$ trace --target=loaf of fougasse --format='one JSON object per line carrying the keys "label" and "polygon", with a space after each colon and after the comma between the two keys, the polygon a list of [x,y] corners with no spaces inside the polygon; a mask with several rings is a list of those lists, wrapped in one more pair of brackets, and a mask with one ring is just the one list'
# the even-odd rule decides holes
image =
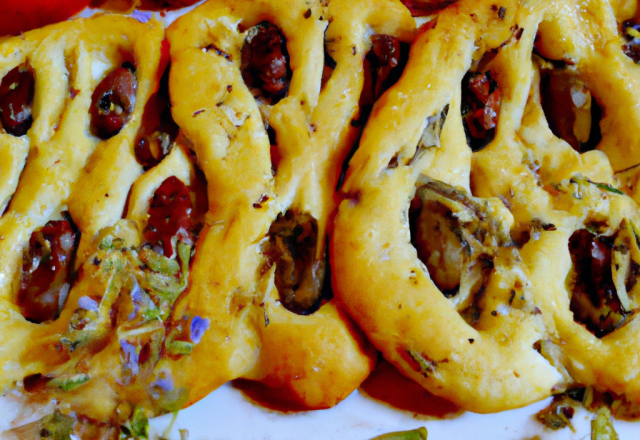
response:
{"label": "loaf of fougasse", "polygon": [[[129,17],[106,15],[84,20],[71,21],[1,40],[0,99],[2,174],[0,196],[3,212],[0,222],[0,327],[0,386],[6,399],[32,407],[46,407],[45,412],[54,410],[54,401],[61,408],[78,411],[98,420],[107,419],[117,405],[117,384],[121,377],[119,343],[111,329],[118,313],[116,289],[122,281],[116,274],[119,270],[97,256],[97,232],[114,225],[122,218],[130,187],[144,171],[134,155],[134,144],[141,130],[145,106],[158,87],[161,69],[163,29],[158,22],[140,23]],[[101,351],[115,351],[114,356],[100,356]],[[17,418],[7,417],[12,424],[24,422]]]}
{"label": "loaf of fougasse", "polygon": [[376,40],[385,41],[394,61],[376,58],[381,73],[379,89],[400,57],[400,42],[410,42],[416,25],[400,2],[289,2],[208,2],[178,20],[166,31],[171,45],[170,89],[175,120],[190,140],[209,185],[209,210],[196,257],[209,261],[193,271],[194,286],[178,303],[176,316],[194,314],[207,317],[212,324],[195,352],[180,361],[181,383],[190,388],[190,399],[197,400],[225,381],[239,377],[261,381],[306,408],[331,407],[356,389],[376,364],[372,348],[332,296],[326,242],[337,201],[336,188],[345,159],[365,119],[361,98],[372,100],[374,84],[364,84],[366,58]]}
{"label": "loaf of fougasse", "polygon": [[459,1],[447,7],[420,29],[401,80],[377,102],[350,166],[343,189],[345,198],[337,216],[332,251],[338,298],[385,357],[427,389],[475,412],[493,412],[519,407],[568,389],[585,388],[603,394],[619,415],[635,414],[638,401],[637,316],[638,206],[623,190],[635,195],[632,177],[623,186],[617,176],[633,174],[640,157],[636,126],[640,97],[636,23],[616,21],[630,12],[606,1],[500,2]]}

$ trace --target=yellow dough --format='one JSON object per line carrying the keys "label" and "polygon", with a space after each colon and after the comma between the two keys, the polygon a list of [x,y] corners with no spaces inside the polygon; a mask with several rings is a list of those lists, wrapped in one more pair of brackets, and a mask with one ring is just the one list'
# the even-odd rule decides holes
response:
{"label": "yellow dough", "polygon": [[[557,230],[541,231],[538,239],[527,242],[520,254],[532,274],[540,274],[532,289],[551,335],[561,348],[564,364],[576,384],[593,386],[600,391],[610,391],[634,403],[640,402],[640,382],[638,378],[638,321],[633,312],[637,310],[638,300],[634,288],[627,292],[623,282],[616,284],[617,295],[627,315],[623,325],[598,338],[583,324],[574,320],[574,312],[569,308],[575,267],[570,254],[569,239],[575,231],[597,228],[596,235],[615,241],[612,251],[613,264],[611,270],[615,283],[617,256],[635,261],[636,231],[640,212],[636,203],[616,188],[619,184],[615,170],[627,169],[638,162],[637,141],[629,128],[635,119],[640,90],[640,70],[621,49],[624,40],[619,36],[614,14],[607,2],[589,2],[586,12],[569,2],[532,11],[519,26],[526,28],[538,28],[540,36],[548,32],[549,40],[536,43],[539,52],[549,58],[558,59],[558,54],[574,63],[577,74],[604,110],[600,125],[603,137],[596,150],[579,154],[551,133],[540,103],[540,73],[538,65],[530,61],[533,41],[523,37],[518,44],[497,56],[491,68],[498,72],[505,95],[514,97],[503,102],[510,115],[517,114],[521,119],[501,120],[496,140],[491,146],[473,156],[472,186],[479,195],[500,197],[508,203],[517,221],[525,225],[536,220],[556,225]],[[559,29],[573,29],[572,34],[582,36],[571,41],[554,38]],[[525,171],[531,162],[541,165],[539,176]],[[511,171],[496,178],[496,171],[508,163]],[[527,82],[515,82],[513,78],[529,78]],[[522,61],[515,63],[506,60],[511,57]],[[623,244],[626,232],[629,245]],[[585,18],[586,14],[597,18]]]}
{"label": "yellow dough", "polygon": [[[625,410],[640,404],[640,221],[640,104],[640,69],[625,45],[640,44],[640,31],[620,23],[636,15],[636,2],[596,0],[458,0],[425,21],[420,29],[400,0],[209,0],[180,17],[165,30],[155,18],[143,24],[130,17],[105,14],[64,22],[0,41],[0,241],[0,394],[23,412],[10,417],[11,428],[43,418],[33,429],[65,422],[109,436],[145,437],[147,418],[188,407],[228,381],[243,379],[259,382],[271,393],[307,409],[331,408],[357,389],[376,366],[378,351],[408,377],[467,410],[483,413],[514,409],[573,388],[589,386],[612,397]],[[27,83],[2,79],[33,76],[32,123],[24,134],[6,123]],[[412,48],[405,68],[400,43]],[[52,283],[41,269],[52,266]]]}
{"label": "yellow dough", "polygon": [[[570,310],[572,262],[568,246],[569,236],[576,230],[603,223],[596,237],[631,237],[631,223],[637,224],[638,206],[616,188],[618,181],[613,171],[625,169],[640,162],[635,129],[630,129],[636,118],[640,69],[623,52],[614,11],[607,1],[472,2],[460,0],[422,27],[401,80],[378,101],[349,169],[332,245],[338,296],[378,349],[406,374],[433,392],[475,412],[494,412],[522,406],[573,386],[590,385],[638,400],[636,319],[630,314],[622,327],[599,339],[573,318]],[[580,154],[550,131],[540,101],[540,66],[545,66],[555,59],[576,75],[576,82],[603,108],[599,149]],[[410,240],[443,241],[442,226],[452,221],[463,231],[457,249],[473,256],[484,238],[483,250],[490,249],[490,270],[474,299],[478,319],[468,320],[469,302],[462,294],[479,261],[487,261],[487,254],[474,261],[461,256],[460,291],[448,300],[432,279],[444,280],[443,269],[427,269]],[[462,83],[467,71],[490,72],[500,91],[501,100],[495,138],[476,154],[468,147],[461,117]],[[420,237],[410,235],[410,214],[416,189],[424,212],[420,220],[431,228]],[[523,247],[514,243],[486,247],[488,238],[500,242],[500,228],[510,228],[513,238],[525,229],[531,237]],[[432,250],[428,262],[454,260],[451,248],[442,248],[442,255]],[[630,312],[637,307],[634,289],[626,302]],[[626,224],[626,232],[613,235]],[[440,132],[433,127],[443,121]]]}
{"label": "yellow dough", "polygon": [[[339,178],[340,166],[349,151],[356,131],[350,124],[358,110],[358,100],[362,86],[362,61],[369,48],[369,29],[410,41],[415,24],[405,8],[397,2],[331,2],[329,7],[307,2],[215,2],[209,2],[176,21],[168,30],[172,63],[170,86],[174,118],[191,142],[209,184],[209,212],[206,226],[199,240],[190,292],[179,302],[178,311],[208,317],[213,324],[196,350],[178,366],[183,380],[190,388],[190,401],[196,401],[224,382],[240,377],[260,380],[271,386],[287,389],[292,398],[313,409],[332,406],[352,392],[367,377],[374,364],[371,348],[334,299],[309,316],[296,315],[283,307],[274,283],[274,266],[265,272],[265,258],[262,253],[271,224],[288,211],[308,214],[317,221],[316,258],[323,259],[328,222],[336,204],[335,187]],[[249,29],[266,20],[278,26],[286,38],[292,73],[290,89],[280,103],[259,107],[241,77],[242,48]],[[280,161],[273,177],[268,138],[260,112],[276,132]],[[329,81],[321,88],[324,42],[334,41],[328,46],[337,65]]]}
{"label": "yellow dough", "polygon": [[[91,292],[100,293],[101,282],[87,287],[88,278],[69,293],[66,306],[56,321],[38,324],[25,320],[15,302],[20,283],[23,254],[28,250],[30,234],[51,220],[59,219],[62,211],[69,211],[82,233],[81,247],[88,247],[95,233],[103,227],[112,225],[121,218],[128,194],[128,188],[143,171],[133,155],[133,144],[140,125],[145,104],[157,87],[163,32],[161,25],[154,21],[144,25],[131,18],[112,15],[99,15],[90,19],[69,21],[1,41],[0,76],[25,62],[33,71],[36,82],[33,109],[34,122],[26,136],[15,137],[3,131],[0,135],[2,166],[12,165],[2,189],[4,201],[12,199],[0,221],[0,354],[0,389],[6,392],[22,384],[23,378],[36,374],[66,374],[81,358],[70,359],[55,346],[67,330],[79,298]],[[91,135],[89,110],[94,89],[105,75],[126,61],[136,64],[137,100],[128,122],[119,134],[103,141]],[[59,408],[77,408],[97,419],[107,419],[116,406],[115,391],[108,391],[116,379],[110,370],[113,362],[120,362],[117,350],[114,358],[95,372],[95,380],[81,392],[59,393]],[[91,398],[98,392],[102,399]],[[30,399],[24,393],[21,398]]]}

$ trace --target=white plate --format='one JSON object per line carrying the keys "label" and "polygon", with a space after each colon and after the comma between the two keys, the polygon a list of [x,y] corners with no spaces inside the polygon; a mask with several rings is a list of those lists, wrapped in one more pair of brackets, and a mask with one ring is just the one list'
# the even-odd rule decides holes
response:
{"label": "white plate", "polygon": [[[238,390],[227,384],[214,392],[201,401],[179,413],[171,429],[167,432],[173,416],[167,414],[151,421],[154,434],[172,440],[180,440],[179,429],[188,429],[190,440],[324,440],[328,439],[365,440],[387,432],[412,429],[425,425],[429,432],[429,440],[454,439],[477,440],[531,440],[537,437],[546,440],[581,440],[590,438],[590,418],[594,415],[583,409],[577,410],[573,418],[575,433],[568,428],[557,431],[550,431],[535,421],[532,415],[550,403],[550,399],[519,409],[496,414],[482,415],[467,412],[452,420],[435,420],[409,412],[396,409],[367,397],[357,391],[332,409],[288,414],[270,410],[253,404]],[[621,440],[640,439],[640,423],[615,421],[615,427]]]}

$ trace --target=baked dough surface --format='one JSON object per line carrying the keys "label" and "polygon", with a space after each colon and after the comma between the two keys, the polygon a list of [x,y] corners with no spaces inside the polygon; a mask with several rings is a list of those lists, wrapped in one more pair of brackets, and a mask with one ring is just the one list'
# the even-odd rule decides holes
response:
{"label": "baked dough surface", "polygon": [[[104,15],[62,23],[0,41],[0,78],[22,65],[34,75],[33,124],[24,137],[0,132],[0,389],[20,403],[44,411],[76,412],[104,424],[124,426],[139,414],[149,417],[193,404],[224,383],[240,378],[258,381],[306,408],[328,408],[338,403],[359,386],[376,365],[376,348],[405,374],[433,392],[475,412],[495,412],[520,407],[575,386],[590,386],[640,404],[637,270],[640,266],[638,137],[640,85],[638,66],[623,52],[618,22],[633,15],[633,5],[600,0],[574,1],[500,2],[459,0],[416,30],[411,14],[396,0],[269,1],[217,0],[204,3],[164,30],[155,19],[145,24],[124,16]],[[18,302],[32,237],[67,214],[79,231],[70,284],[57,317],[39,324],[25,319]],[[577,231],[587,231],[598,246],[611,243],[612,276],[621,322],[597,335],[577,319],[573,299],[582,274],[571,251]],[[323,296],[313,307],[295,313],[278,284],[284,258],[271,255],[287,220],[311,233],[313,268],[329,266],[335,297]],[[541,92],[547,74],[558,70],[572,74],[574,102],[594,100],[603,111],[597,149],[580,153],[553,132]],[[207,202],[196,241],[183,231],[173,237],[174,257],[145,242],[156,197],[167,182],[191,190],[205,179]],[[361,93],[367,85],[366,58],[375,35],[388,35],[411,45],[410,58],[399,81],[377,101],[360,139]],[[245,48],[262,27],[275,26],[284,41],[289,85],[273,102],[247,83]],[[135,65],[135,102],[123,128],[107,140],[95,137],[91,117],[93,93],[108,74],[129,63]],[[135,157],[146,109],[158,88],[168,60],[171,113],[181,131],[167,155],[154,167],[143,167]],[[500,92],[499,107],[484,121],[497,120],[494,139],[473,153],[463,124],[467,72],[490,74]],[[359,144],[339,192],[341,168],[355,143]],[[304,281],[293,290],[302,297],[314,288]],[[326,56],[336,64],[327,73]],[[445,247],[454,236],[458,246]]]}
{"label": "baked dough surface", "polygon": [[[29,65],[36,79],[33,107],[33,125],[25,136],[15,137],[6,132],[0,133],[0,151],[8,179],[2,179],[2,204],[7,207],[0,221],[0,363],[0,388],[5,392],[21,386],[25,377],[37,374],[59,376],[78,374],[77,365],[82,361],[94,379],[78,390],[67,393],[56,393],[53,388],[49,399],[39,395],[36,402],[48,402],[55,394],[60,408],[75,408],[98,420],[107,420],[117,405],[115,386],[119,370],[119,356],[117,340],[103,351],[111,355],[88,357],[61,352],[58,344],[69,328],[69,323],[81,297],[94,294],[103,297],[105,285],[97,280],[93,285],[88,274],[79,276],[80,281],[69,293],[65,307],[57,320],[38,324],[26,321],[15,302],[20,287],[23,258],[29,247],[30,235],[50,221],[61,219],[61,211],[68,211],[82,234],[76,261],[80,267],[84,256],[93,252],[92,240],[96,232],[121,220],[130,187],[143,172],[134,155],[133,145],[147,100],[158,86],[163,28],[158,22],[140,23],[132,18],[114,15],[100,15],[86,20],[75,20],[32,31],[0,42],[0,77],[21,64]],[[136,64],[137,100],[128,122],[118,134],[104,141],[90,134],[90,109],[93,92],[105,74],[127,61]]]}
{"label": "baked dough surface", "polygon": [[[362,61],[370,46],[370,32],[394,35],[407,42],[413,37],[414,22],[399,2],[331,2],[329,6],[301,1],[279,2],[209,2],[176,21],[168,30],[172,57],[171,88],[174,118],[190,141],[208,181],[210,210],[194,268],[193,286],[177,307],[181,314],[193,310],[215,323],[204,336],[201,347],[179,366],[184,381],[188,381],[191,401],[199,399],[224,382],[240,377],[260,380],[271,386],[286,388],[291,397],[311,408],[331,407],[358,387],[374,367],[374,354],[367,342],[334,299],[322,304],[319,310],[305,317],[284,309],[274,283],[275,266],[265,271],[263,251],[271,224],[287,212],[306,213],[317,221],[316,258],[323,259],[328,225],[337,203],[336,188],[342,163],[350,149],[357,130],[349,124],[356,115],[363,78]],[[277,25],[286,39],[292,73],[288,94],[276,104],[259,106],[241,77],[242,47],[251,28],[265,21]],[[265,123],[274,129],[280,157],[274,177]],[[325,40],[336,64],[330,79],[321,87]]]}
{"label": "baked dough surface", "polygon": [[[570,306],[575,270],[567,243],[575,231],[601,225],[594,235],[610,241],[623,236],[638,219],[637,203],[621,192],[616,172],[640,162],[636,132],[629,128],[636,119],[640,70],[623,51],[615,14],[629,13],[604,1],[493,2],[459,1],[423,26],[412,46],[409,62],[401,80],[378,101],[349,169],[332,244],[338,298],[388,360],[431,391],[475,412],[495,412],[523,406],[573,386],[593,386],[601,391],[612,391],[638,403],[637,320],[633,312],[637,306],[634,292],[627,294],[625,324],[599,339],[575,318]],[[439,274],[429,271],[412,245],[411,214],[416,193],[432,219],[444,215],[439,211],[444,205],[461,230],[472,228],[477,219],[468,219],[470,206],[488,206],[475,214],[511,230],[512,236],[525,229],[532,233],[525,243],[506,245],[491,256],[491,269],[473,303],[478,319],[468,320],[469,303],[460,298],[464,280],[457,295],[448,299],[432,280]],[[540,76],[547,59],[566,64],[601,107],[604,115],[599,123],[602,138],[595,150],[580,154],[551,132],[540,101]],[[468,147],[461,115],[462,83],[467,71],[489,72],[500,91],[501,100],[494,140],[475,153]],[[433,137],[433,121],[446,116],[437,142],[423,143]],[[440,229],[432,229],[425,237],[441,237]],[[463,276],[475,269],[462,265]],[[474,249],[467,241],[461,249]]]}

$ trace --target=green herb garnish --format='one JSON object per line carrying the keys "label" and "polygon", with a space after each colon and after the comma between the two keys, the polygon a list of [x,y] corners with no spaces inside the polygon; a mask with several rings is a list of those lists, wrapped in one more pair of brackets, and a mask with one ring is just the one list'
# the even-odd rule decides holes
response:
{"label": "green herb garnish", "polygon": [[185,341],[171,341],[166,343],[166,348],[167,352],[171,355],[189,355],[193,350],[195,344]]}
{"label": "green herb garnish", "polygon": [[144,249],[137,254],[141,261],[145,263],[151,270],[170,276],[173,276],[181,269],[177,261],[158,254],[150,249]]}
{"label": "green herb garnish", "polygon": [[414,430],[393,432],[385,434],[373,438],[370,440],[427,440],[428,434],[426,427],[421,427]]}
{"label": "green herb garnish", "polygon": [[424,377],[428,377],[431,373],[433,368],[433,363],[424,358],[420,353],[414,350],[406,350],[407,354],[418,364],[420,371]]}
{"label": "green herb garnish", "polygon": [[613,187],[610,185],[602,183],[591,182],[589,182],[594,184],[600,189],[620,195],[624,195],[624,193],[618,189]]}
{"label": "green herb garnish", "polygon": [[39,438],[43,438],[57,440],[69,440],[74,429],[75,422],[74,418],[63,414],[57,411],[52,414],[43,418],[40,422],[39,427]]}
{"label": "green herb garnish", "polygon": [[591,421],[591,440],[618,440],[619,438],[612,424],[610,410],[606,406],[602,406],[597,412],[595,417]]}
{"label": "green herb garnish", "polygon": [[136,407],[131,418],[123,425],[121,427],[120,439],[124,440],[127,439],[148,439],[149,435],[149,424],[148,419],[144,411],[141,407]]}
{"label": "green herb garnish", "polygon": [[90,380],[90,376],[86,374],[81,373],[67,376],[60,376],[55,378],[51,380],[47,383],[47,387],[52,388],[60,388],[64,391],[71,391],[85,384]]}

